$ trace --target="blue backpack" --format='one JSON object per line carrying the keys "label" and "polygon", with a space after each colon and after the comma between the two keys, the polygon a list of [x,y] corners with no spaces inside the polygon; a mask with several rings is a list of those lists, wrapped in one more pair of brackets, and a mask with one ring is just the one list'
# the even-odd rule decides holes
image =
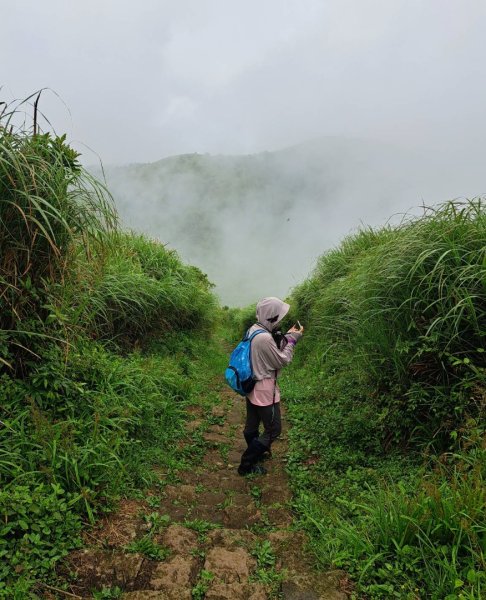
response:
{"label": "blue backpack", "polygon": [[235,348],[230,357],[230,361],[225,373],[225,378],[229,386],[240,395],[245,396],[253,390],[255,383],[253,376],[251,360],[251,342],[254,337],[260,333],[266,332],[264,329],[254,331],[250,336],[247,332],[242,340]]}

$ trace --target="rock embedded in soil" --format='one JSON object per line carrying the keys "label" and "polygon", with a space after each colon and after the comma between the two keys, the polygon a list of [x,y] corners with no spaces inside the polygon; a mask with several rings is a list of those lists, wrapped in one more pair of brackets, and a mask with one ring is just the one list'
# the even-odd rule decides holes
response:
{"label": "rock embedded in soil", "polygon": [[173,554],[187,555],[198,548],[198,537],[196,533],[180,525],[172,524],[165,530],[155,538],[155,542],[171,550]]}
{"label": "rock embedded in soil", "polygon": [[212,531],[208,535],[208,542],[213,546],[223,547],[228,550],[232,550],[243,547],[248,549],[253,547],[256,543],[258,539],[257,536],[250,531],[243,529],[239,530],[229,529],[217,529]]}
{"label": "rock embedded in soil", "polygon": [[280,507],[276,508],[271,507],[267,509],[267,517],[271,524],[275,527],[280,527],[285,528],[289,527],[292,523],[292,516],[288,510]]}
{"label": "rock embedded in soil", "polygon": [[320,596],[316,592],[312,590],[307,590],[303,589],[293,582],[289,581],[290,582],[284,582],[282,586],[282,600],[320,600]]}
{"label": "rock embedded in soil", "polygon": [[220,405],[216,405],[211,408],[211,415],[214,417],[221,418],[219,417],[224,417],[226,413],[226,409],[225,406]]}
{"label": "rock embedded in soil", "polygon": [[178,555],[167,561],[157,564],[152,573],[148,588],[164,592],[170,600],[191,600],[191,591],[192,587],[195,582],[198,570],[197,560],[193,557],[186,557]]}
{"label": "rock embedded in soil", "polygon": [[140,571],[144,558],[141,554],[133,554],[111,553],[98,550],[85,549],[71,553],[69,560],[72,569],[76,576],[76,584],[84,589],[99,588],[105,586],[118,586],[123,588],[128,586],[136,580],[137,576]]}
{"label": "rock embedded in soil", "polygon": [[246,527],[251,526],[259,522],[262,517],[261,511],[252,506],[243,506],[233,505],[223,510],[223,522],[226,528],[243,529]]}
{"label": "rock embedded in soil", "polygon": [[224,433],[217,431],[212,432],[210,431],[204,434],[204,440],[208,443],[212,445],[226,444],[229,441],[227,436]]}
{"label": "rock embedded in soil", "polygon": [[228,454],[228,461],[233,464],[238,465],[240,464],[241,460],[241,456],[242,452],[238,450],[230,450]]}
{"label": "rock embedded in soil", "polygon": [[289,574],[289,579],[282,584],[282,596],[283,600],[345,600],[348,598],[347,594],[340,590],[340,580],[344,574],[340,571],[332,571],[324,573],[318,573],[314,571],[303,571],[300,573]]}
{"label": "rock embedded in soil", "polygon": [[195,486],[186,484],[176,486],[172,485],[165,486],[164,493],[168,500],[176,500],[188,504],[194,502],[196,498]]}
{"label": "rock embedded in soil", "polygon": [[213,491],[209,491],[201,493],[198,498],[197,504],[200,506],[202,505],[210,507],[213,511],[216,509],[218,504],[222,504],[226,501],[226,497],[225,493],[218,490]]}
{"label": "rock embedded in soil", "polygon": [[232,551],[222,547],[213,547],[207,554],[205,562],[204,569],[213,573],[216,579],[226,583],[234,583],[232,582],[246,583],[251,571],[255,566],[255,561],[244,548],[236,548]]}
{"label": "rock embedded in soil", "polygon": [[273,484],[265,484],[262,489],[262,501],[266,504],[280,503],[283,504],[291,500],[291,493],[287,485],[283,484],[271,485]]}
{"label": "rock embedded in soil", "polygon": [[236,582],[228,583],[217,582],[212,584],[205,596],[205,600],[267,600],[268,596],[263,587],[259,584],[252,584]]}

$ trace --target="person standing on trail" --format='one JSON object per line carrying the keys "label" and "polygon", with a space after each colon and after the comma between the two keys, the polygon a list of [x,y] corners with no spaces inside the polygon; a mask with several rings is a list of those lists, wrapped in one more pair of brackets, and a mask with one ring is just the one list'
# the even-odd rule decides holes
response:
{"label": "person standing on trail", "polygon": [[[276,329],[290,309],[290,305],[275,297],[267,297],[258,302],[256,309],[257,322],[249,330],[249,334],[262,329],[266,331],[255,336],[251,343],[251,357],[255,386],[246,398],[246,421],[244,431],[244,436],[248,446],[242,455],[238,471],[239,475],[255,474],[265,474],[267,470],[257,463],[265,453],[270,453],[271,443],[281,434],[280,392],[277,380],[280,369],[292,361],[294,347],[303,334],[304,328],[293,327],[284,335]],[[264,429],[262,435],[258,430],[261,422]]]}

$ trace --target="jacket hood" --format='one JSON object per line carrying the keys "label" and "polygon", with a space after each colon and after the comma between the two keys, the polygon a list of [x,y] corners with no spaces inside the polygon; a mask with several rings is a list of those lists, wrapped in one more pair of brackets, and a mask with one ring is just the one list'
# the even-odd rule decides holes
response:
{"label": "jacket hood", "polygon": [[256,309],[256,316],[259,323],[264,326],[267,330],[272,331],[275,329],[289,311],[290,305],[275,297],[267,297],[258,302]]}

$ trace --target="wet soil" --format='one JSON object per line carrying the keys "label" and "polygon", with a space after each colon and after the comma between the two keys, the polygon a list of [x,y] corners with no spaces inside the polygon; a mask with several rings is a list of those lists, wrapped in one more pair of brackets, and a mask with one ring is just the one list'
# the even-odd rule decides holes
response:
{"label": "wet soil", "polygon": [[191,407],[186,439],[182,442],[188,450],[195,441],[206,450],[203,457],[193,468],[177,473],[177,481],[155,491],[147,491],[145,499],[121,501],[117,510],[101,520],[95,528],[85,532],[85,547],[70,554],[67,570],[72,577],[68,597],[93,598],[94,593],[105,590],[106,598],[118,597],[107,592],[118,587],[124,600],[264,600],[275,598],[290,600],[346,600],[346,576],[341,572],[317,573],[305,552],[305,534],[292,526],[291,496],[285,471],[286,443],[285,434],[272,446],[272,458],[264,463],[268,475],[242,477],[236,472],[240,457],[246,446],[242,433],[245,405],[239,397],[227,390],[221,390],[219,404],[213,407],[209,420],[201,407]]}

